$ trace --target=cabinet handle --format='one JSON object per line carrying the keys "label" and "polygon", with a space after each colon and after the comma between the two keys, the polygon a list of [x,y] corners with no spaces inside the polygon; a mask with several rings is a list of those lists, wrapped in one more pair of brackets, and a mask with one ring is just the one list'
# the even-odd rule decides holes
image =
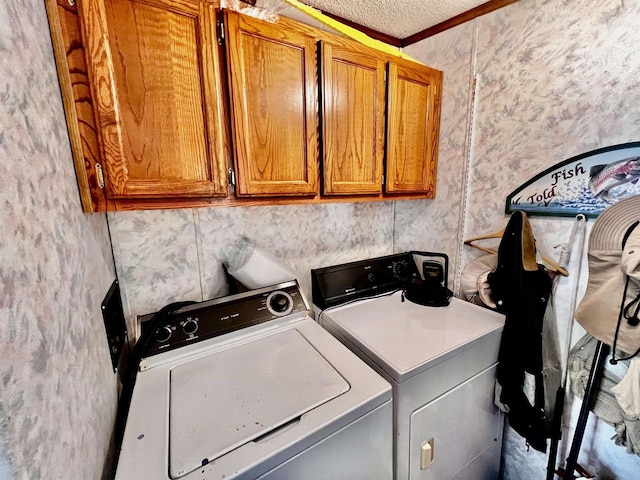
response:
{"label": "cabinet handle", "polygon": [[97,184],[100,189],[104,189],[105,185],[104,174],[102,165],[100,163],[96,163],[95,167],[96,171],[96,176]]}
{"label": "cabinet handle", "polygon": [[228,172],[228,184],[235,188],[236,184],[236,179],[235,172],[233,168],[230,168]]}
{"label": "cabinet handle", "polygon": [[224,29],[224,24],[222,20],[218,20],[217,23],[217,27],[218,31],[217,40],[218,43],[221,47],[223,45],[225,36]]}

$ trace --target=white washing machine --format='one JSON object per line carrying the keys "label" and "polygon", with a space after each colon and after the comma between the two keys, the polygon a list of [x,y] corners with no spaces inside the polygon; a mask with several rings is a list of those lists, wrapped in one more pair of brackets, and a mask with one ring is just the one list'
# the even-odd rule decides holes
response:
{"label": "white washing machine", "polygon": [[501,335],[504,323],[503,315],[454,298],[447,307],[431,307],[415,304],[403,298],[402,289],[406,283],[411,258],[409,254],[401,254],[329,267],[312,271],[314,306],[319,323],[372,367],[392,384],[394,401],[394,477],[399,480],[445,480],[454,479],[485,480],[498,479],[502,438],[503,420],[501,413],[493,404],[494,381]]}
{"label": "white washing machine", "polygon": [[392,397],[390,384],[308,317],[308,307],[296,281],[182,308],[157,331],[155,344],[141,364],[134,389],[116,474],[116,480],[175,479],[392,479]]}

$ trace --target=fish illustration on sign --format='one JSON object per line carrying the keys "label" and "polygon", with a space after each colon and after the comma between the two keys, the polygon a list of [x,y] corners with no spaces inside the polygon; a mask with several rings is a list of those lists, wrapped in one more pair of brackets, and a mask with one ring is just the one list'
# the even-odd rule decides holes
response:
{"label": "fish illustration on sign", "polygon": [[589,172],[589,178],[588,187],[595,197],[598,197],[609,203],[613,203],[615,199],[611,197],[610,193],[613,188],[629,183],[636,184],[640,178],[640,156],[628,158],[608,164],[592,166]]}

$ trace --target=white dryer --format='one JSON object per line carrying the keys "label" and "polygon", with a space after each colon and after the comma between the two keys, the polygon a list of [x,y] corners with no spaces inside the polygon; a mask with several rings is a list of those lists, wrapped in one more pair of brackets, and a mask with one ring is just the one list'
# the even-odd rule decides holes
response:
{"label": "white dryer", "polygon": [[393,384],[394,408],[394,476],[398,480],[498,479],[504,418],[493,404],[494,381],[500,340],[504,322],[503,315],[454,298],[447,307],[431,307],[414,304],[403,298],[402,289],[406,283],[410,254],[400,254],[329,267],[312,271],[314,306],[319,323]]}
{"label": "white dryer", "polygon": [[387,382],[308,317],[308,306],[296,282],[284,284],[185,307],[177,312],[157,331],[155,344],[141,364],[134,389],[116,474],[116,480],[179,479],[391,479],[392,475],[392,420],[391,387]]}

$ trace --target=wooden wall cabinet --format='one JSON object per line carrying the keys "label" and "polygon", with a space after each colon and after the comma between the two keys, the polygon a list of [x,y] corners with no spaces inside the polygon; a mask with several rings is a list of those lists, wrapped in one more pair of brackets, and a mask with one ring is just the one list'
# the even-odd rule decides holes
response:
{"label": "wooden wall cabinet", "polygon": [[323,193],[329,195],[382,194],[382,184],[384,149],[385,76],[385,62],[373,52],[362,51],[321,42],[322,69],[323,131]]}
{"label": "wooden wall cabinet", "polygon": [[434,197],[440,113],[441,72],[403,59],[389,58],[375,50],[358,45],[336,46],[324,42],[321,51],[322,56],[323,142],[324,149],[323,168],[323,194],[328,195],[389,194],[423,194],[429,197]]}
{"label": "wooden wall cabinet", "polygon": [[[78,177],[86,176],[90,195],[81,195],[85,211],[114,210],[124,208],[179,206],[184,199],[223,197],[227,195],[227,166],[230,155],[223,83],[220,77],[221,60],[216,41],[216,21],[214,4],[197,0],[84,0],[71,7],[67,0],[46,0],[59,69],[67,63],[72,74],[65,101],[68,124],[91,122],[93,128],[83,130],[74,152]],[[83,101],[77,85],[88,82],[92,112],[78,110]],[[81,48],[85,55],[80,73],[70,65],[74,52]],[[96,144],[100,150],[87,161],[87,151]],[[83,158],[85,164],[80,166],[78,158]],[[55,19],[62,32],[54,27]]]}
{"label": "wooden wall cabinet", "polygon": [[275,25],[230,11],[220,12],[217,0],[80,0],[73,6],[66,0],[45,0],[47,7],[84,211],[185,207],[207,205],[251,205],[284,203],[382,200],[386,198],[430,198],[434,196],[440,109],[441,72],[364,46],[354,41],[282,17]]}
{"label": "wooden wall cabinet", "polygon": [[420,65],[415,65],[405,61],[388,61],[387,95],[386,175],[385,192],[391,194],[414,193],[424,193],[434,197],[435,187],[441,105],[442,72]]}
{"label": "wooden wall cabinet", "polygon": [[216,82],[219,61],[213,54],[215,26],[214,9],[201,2],[180,0],[94,0],[79,3],[90,76],[107,179],[108,196],[112,198],[204,196],[227,195],[220,149],[215,146],[223,129],[219,86]]}
{"label": "wooden wall cabinet", "polygon": [[225,15],[226,43],[237,178],[236,195],[242,196],[313,195],[317,194],[318,160],[318,101],[316,55],[316,43],[314,38],[291,29],[227,11]]}

